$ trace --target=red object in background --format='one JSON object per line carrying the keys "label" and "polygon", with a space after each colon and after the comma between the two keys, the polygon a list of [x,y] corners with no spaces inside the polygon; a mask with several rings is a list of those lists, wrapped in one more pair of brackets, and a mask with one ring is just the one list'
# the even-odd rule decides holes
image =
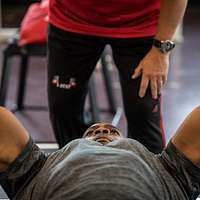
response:
{"label": "red object in background", "polygon": [[29,7],[27,12],[26,12],[25,16],[22,21],[20,29],[20,34],[19,43],[18,41],[19,46],[23,46],[29,44],[42,43],[46,43],[47,39],[48,16],[49,2],[49,0],[44,0],[40,3],[34,3]]}

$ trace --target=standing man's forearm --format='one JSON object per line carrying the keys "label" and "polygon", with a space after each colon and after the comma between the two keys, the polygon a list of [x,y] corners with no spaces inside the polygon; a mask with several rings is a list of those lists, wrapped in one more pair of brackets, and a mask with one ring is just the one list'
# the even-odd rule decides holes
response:
{"label": "standing man's forearm", "polygon": [[157,31],[155,38],[161,40],[170,40],[172,39],[177,27],[181,23],[183,16],[184,15],[187,3],[187,0],[161,0],[161,7],[160,14]]}

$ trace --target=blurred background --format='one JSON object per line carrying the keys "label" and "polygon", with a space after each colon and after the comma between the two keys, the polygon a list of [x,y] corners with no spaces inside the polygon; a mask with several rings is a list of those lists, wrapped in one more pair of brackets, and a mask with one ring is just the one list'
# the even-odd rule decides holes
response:
{"label": "blurred background", "polygon": [[[200,21],[200,1],[196,0],[189,0],[187,10],[183,21],[180,25],[175,36],[176,48],[172,51],[169,70],[168,81],[162,93],[162,109],[164,126],[167,142],[174,133],[181,122],[191,110],[200,104]],[[29,59],[25,85],[26,88],[25,93],[24,108],[15,112],[19,119],[28,130],[35,141],[42,143],[54,144],[55,140],[48,117],[46,83],[47,78],[46,71],[46,56],[31,56]],[[15,36],[26,11],[30,4],[38,1],[24,0],[1,0],[0,15],[0,76],[2,73],[2,68],[4,59],[4,51],[7,47],[11,38]],[[97,93],[93,96],[97,101],[97,108],[99,112],[100,121],[112,121],[114,116],[110,110],[110,106],[108,102],[102,70],[102,59],[98,64],[93,76]],[[8,86],[6,90],[7,94],[5,104],[6,107],[14,111],[17,96],[17,92],[20,75],[20,58],[17,54],[9,61],[10,69],[7,78]],[[122,107],[121,92],[117,72],[112,57],[112,53],[108,45],[106,52],[105,60],[108,71],[110,75],[113,91],[112,95],[115,101],[116,111],[120,111]],[[122,131],[126,132],[126,121],[122,111],[122,115],[117,120],[117,125]],[[42,106],[43,109],[28,109],[28,105]],[[86,110],[91,111],[89,98],[86,104]],[[0,197],[5,197],[5,195],[0,189]]]}

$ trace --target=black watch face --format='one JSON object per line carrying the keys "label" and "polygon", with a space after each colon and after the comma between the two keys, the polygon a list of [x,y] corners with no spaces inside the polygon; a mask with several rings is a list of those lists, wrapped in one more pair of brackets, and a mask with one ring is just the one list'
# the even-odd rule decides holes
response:
{"label": "black watch face", "polygon": [[163,52],[167,52],[174,48],[174,46],[175,46],[173,42],[169,41],[166,41],[162,43],[161,48],[161,49]]}
{"label": "black watch face", "polygon": [[165,42],[165,50],[168,51],[171,49],[171,44],[167,42],[166,44]]}

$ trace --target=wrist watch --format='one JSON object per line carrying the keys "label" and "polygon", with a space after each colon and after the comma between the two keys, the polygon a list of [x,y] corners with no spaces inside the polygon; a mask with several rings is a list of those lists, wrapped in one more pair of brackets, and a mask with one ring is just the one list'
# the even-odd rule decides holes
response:
{"label": "wrist watch", "polygon": [[154,39],[153,42],[153,46],[159,49],[160,52],[165,53],[169,52],[170,51],[175,47],[175,43],[173,41],[169,40],[159,41],[161,40]]}

